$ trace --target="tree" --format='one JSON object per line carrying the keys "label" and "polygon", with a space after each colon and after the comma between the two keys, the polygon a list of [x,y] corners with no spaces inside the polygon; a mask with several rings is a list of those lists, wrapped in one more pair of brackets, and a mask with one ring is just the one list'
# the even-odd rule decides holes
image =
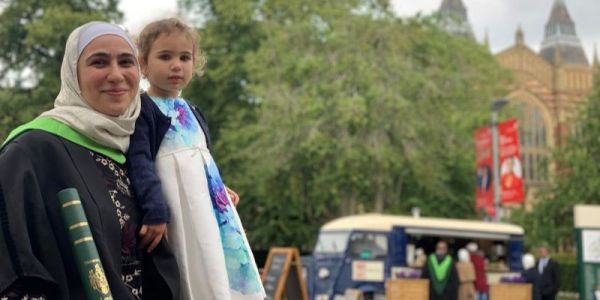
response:
{"label": "tree", "polygon": [[0,135],[5,137],[11,129],[34,118],[42,111],[50,108],[60,88],[60,68],[64,52],[65,44],[69,34],[74,28],[86,22],[94,20],[119,21],[121,16],[117,9],[117,0],[13,0],[6,1],[0,16],[0,85],[3,89],[0,93],[0,108],[4,113],[0,119]]}
{"label": "tree", "polygon": [[206,73],[200,78],[195,78],[183,92],[183,96],[198,105],[206,116],[210,123],[211,135],[213,142],[219,142],[221,128],[233,116],[251,121],[253,116],[253,106],[245,87],[250,82],[244,62],[247,54],[256,50],[260,44],[262,35],[258,28],[258,21],[253,18],[253,13],[258,1],[242,1],[230,0],[210,1],[180,1],[180,6],[203,16],[198,18],[206,21],[202,25],[200,47],[207,57]]}
{"label": "tree", "polygon": [[244,214],[249,236],[258,247],[280,244],[310,247],[319,225],[333,217],[361,211],[407,212],[412,206],[419,206],[427,216],[473,217],[474,179],[472,132],[487,120],[489,100],[503,93],[500,87],[507,77],[486,48],[468,40],[447,35],[426,19],[396,19],[388,12],[384,2],[362,1],[327,2],[319,1],[263,1],[258,8],[260,34],[264,37],[255,51],[246,53],[243,66],[248,78],[245,89],[255,112],[254,121],[232,118],[225,124],[217,147],[229,184],[239,190],[244,199],[239,209]]}

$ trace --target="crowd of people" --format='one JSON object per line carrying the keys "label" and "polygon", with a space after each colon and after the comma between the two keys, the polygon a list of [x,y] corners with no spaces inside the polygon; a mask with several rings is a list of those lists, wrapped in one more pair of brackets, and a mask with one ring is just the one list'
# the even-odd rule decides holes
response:
{"label": "crowd of people", "polygon": [[[486,272],[486,261],[483,253],[479,251],[477,243],[471,242],[465,248],[458,249],[457,261],[448,253],[448,243],[442,240],[436,244],[435,252],[426,257],[423,249],[417,249],[414,266],[422,268],[421,277],[429,280],[429,300],[489,300],[489,287]],[[550,257],[548,248],[539,246],[537,264],[534,255],[527,253],[522,258],[523,270],[521,274],[523,281],[532,285],[532,300],[556,300],[560,283],[560,271],[559,264]]]}

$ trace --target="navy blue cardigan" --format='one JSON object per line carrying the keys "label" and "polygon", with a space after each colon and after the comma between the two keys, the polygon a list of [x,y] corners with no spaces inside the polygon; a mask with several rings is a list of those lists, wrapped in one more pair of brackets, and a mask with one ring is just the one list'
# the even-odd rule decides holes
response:
{"label": "navy blue cardigan", "polygon": [[[141,111],[135,125],[135,130],[130,139],[129,149],[127,153],[127,165],[130,179],[134,190],[134,194],[144,213],[142,224],[156,224],[167,223],[169,219],[169,211],[165,197],[161,186],[160,181],[155,169],[155,161],[158,150],[163,139],[170,126],[171,119],[164,115],[150,97],[145,92],[141,96]],[[206,119],[197,107],[188,103],[205,135],[208,148],[212,148],[210,140],[210,136]]]}

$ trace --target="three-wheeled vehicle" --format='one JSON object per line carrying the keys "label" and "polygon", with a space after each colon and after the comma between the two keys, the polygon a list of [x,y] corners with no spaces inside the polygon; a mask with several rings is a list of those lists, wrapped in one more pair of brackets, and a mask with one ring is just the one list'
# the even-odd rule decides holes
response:
{"label": "three-wheeled vehicle", "polygon": [[383,299],[385,294],[384,283],[386,279],[399,277],[398,273],[409,267],[414,267],[416,249],[421,248],[428,254],[434,252],[435,245],[440,239],[447,240],[452,256],[469,242],[476,242],[487,260],[488,281],[492,282],[497,281],[501,276],[522,271],[521,258],[523,251],[523,228],[512,224],[485,222],[481,221],[372,214],[365,214],[339,218],[331,221],[322,226],[315,249],[312,256],[302,257],[310,300],[330,300],[342,296],[347,289],[359,289],[366,298]]}

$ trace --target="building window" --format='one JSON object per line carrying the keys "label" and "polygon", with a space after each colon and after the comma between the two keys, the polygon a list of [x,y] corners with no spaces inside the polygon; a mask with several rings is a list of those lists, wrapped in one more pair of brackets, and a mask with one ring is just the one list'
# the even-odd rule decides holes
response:
{"label": "building window", "polygon": [[548,168],[550,152],[548,146],[548,138],[547,140],[548,129],[546,125],[540,109],[534,105],[521,102],[514,102],[511,104],[515,109],[516,116],[519,122],[519,133],[521,157],[524,164],[523,166],[525,182],[526,186],[530,187],[534,187],[542,185],[548,180]]}

